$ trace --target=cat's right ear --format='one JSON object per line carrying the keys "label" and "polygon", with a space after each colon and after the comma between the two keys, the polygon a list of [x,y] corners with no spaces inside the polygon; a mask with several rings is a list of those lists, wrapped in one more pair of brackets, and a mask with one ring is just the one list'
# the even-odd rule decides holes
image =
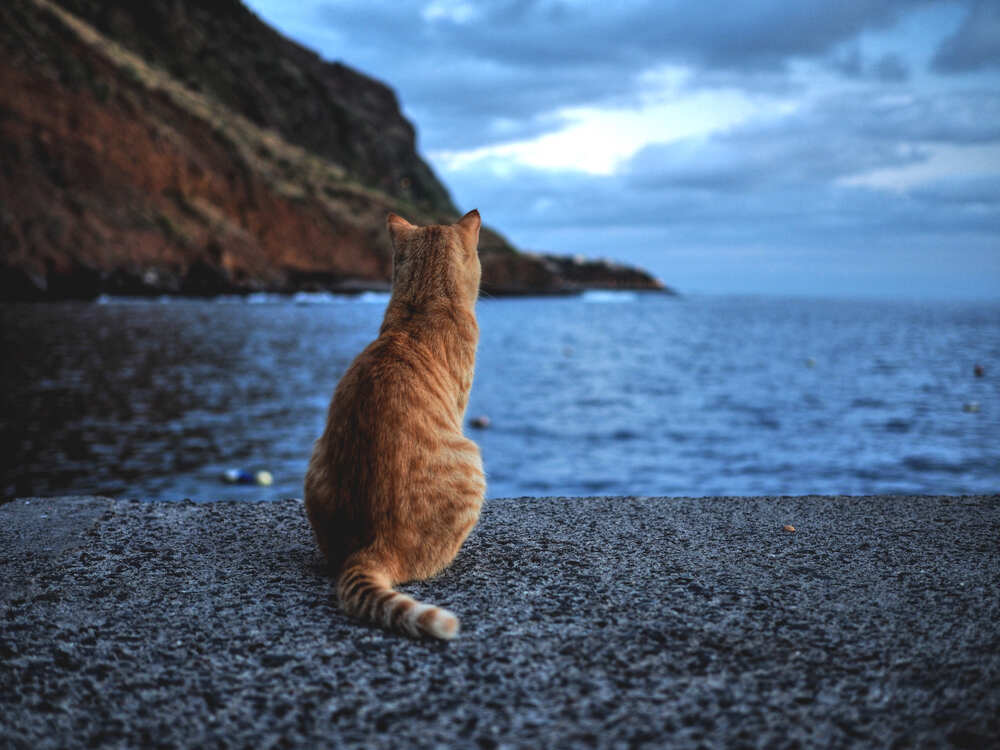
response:
{"label": "cat's right ear", "polygon": [[474,209],[460,219],[456,226],[464,233],[468,245],[473,249],[477,248],[481,223],[481,219],[478,210]]}
{"label": "cat's right ear", "polygon": [[390,212],[387,216],[387,227],[393,240],[396,240],[402,234],[414,228],[414,226],[400,216]]}

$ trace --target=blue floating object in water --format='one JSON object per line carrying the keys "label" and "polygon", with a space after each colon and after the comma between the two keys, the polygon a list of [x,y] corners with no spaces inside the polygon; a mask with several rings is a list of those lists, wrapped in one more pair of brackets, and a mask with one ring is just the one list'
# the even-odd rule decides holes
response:
{"label": "blue floating object in water", "polygon": [[228,483],[235,484],[250,484],[254,483],[254,479],[253,475],[246,471],[241,469],[229,469],[224,472],[222,479]]}
{"label": "blue floating object in water", "polygon": [[273,482],[273,477],[271,473],[267,471],[258,471],[254,473],[241,469],[228,469],[223,473],[222,477],[225,482],[232,484],[255,484],[263,486],[270,486]]}

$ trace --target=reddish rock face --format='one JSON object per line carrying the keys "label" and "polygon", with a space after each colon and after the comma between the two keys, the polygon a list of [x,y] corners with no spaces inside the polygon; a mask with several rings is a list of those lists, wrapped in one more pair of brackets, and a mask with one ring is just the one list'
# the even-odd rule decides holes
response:
{"label": "reddish rock face", "polygon": [[[127,294],[162,293],[210,294],[257,290],[378,288],[387,285],[391,272],[391,248],[384,224],[389,210],[423,225],[458,218],[446,192],[414,150],[412,127],[402,118],[390,89],[342,66],[332,66],[264,26],[240,4],[153,0],[147,3],[83,0],[12,0],[0,4],[0,299],[91,297],[103,292]],[[247,76],[246,47],[215,41],[209,49],[186,42],[184,19],[209,13],[197,23],[226,29],[228,21],[256,39],[254,61],[286,59],[287,65],[320,80],[317,109],[321,121],[332,119],[331,143],[301,125],[301,117],[283,110],[288,94],[270,90],[266,77],[242,88],[235,83]],[[494,293],[554,293],[578,287],[578,281],[560,275],[560,260],[517,253],[501,236],[485,228],[481,236],[484,288]],[[131,43],[121,46],[66,9],[70,8]],[[168,33],[155,25],[160,11],[179,24]],[[204,68],[205,80],[190,78]]]}
{"label": "reddish rock face", "polygon": [[[181,290],[191,269],[210,269],[206,292],[229,285],[280,287],[291,273],[321,272],[333,280],[346,277],[380,282],[388,279],[391,261],[388,240],[380,230],[385,212],[397,204],[380,195],[369,196],[332,180],[307,182],[296,174],[309,156],[288,146],[270,155],[251,126],[241,143],[240,127],[216,128],[208,117],[135,74],[126,74],[122,62],[107,59],[68,30],[57,16],[28,2],[4,9],[3,27],[4,54],[0,58],[0,96],[5,114],[0,123],[4,167],[0,173],[0,191],[5,197],[3,223],[4,265],[21,271],[39,286],[76,275],[85,295],[89,277],[119,271],[135,277],[136,285]],[[68,82],[66,65],[71,59],[80,73]],[[302,163],[289,162],[284,150]]]}
{"label": "reddish rock face", "polygon": [[207,96],[261,128],[277,133],[286,141],[342,167],[359,183],[411,204],[421,212],[457,214],[446,189],[417,153],[414,127],[402,116],[395,94],[388,86],[340,63],[330,63],[271,29],[237,0],[55,0],[62,7],[184,85]]}

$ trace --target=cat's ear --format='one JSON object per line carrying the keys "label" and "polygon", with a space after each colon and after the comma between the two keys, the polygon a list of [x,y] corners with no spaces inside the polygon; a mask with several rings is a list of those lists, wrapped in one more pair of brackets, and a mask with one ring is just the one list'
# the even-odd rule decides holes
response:
{"label": "cat's ear", "polygon": [[395,240],[401,234],[413,229],[413,225],[401,217],[391,212],[387,216],[387,225],[390,235]]}
{"label": "cat's ear", "polygon": [[474,209],[460,219],[456,225],[465,237],[468,244],[474,248],[478,245],[478,241],[481,224],[481,219],[478,210]]}

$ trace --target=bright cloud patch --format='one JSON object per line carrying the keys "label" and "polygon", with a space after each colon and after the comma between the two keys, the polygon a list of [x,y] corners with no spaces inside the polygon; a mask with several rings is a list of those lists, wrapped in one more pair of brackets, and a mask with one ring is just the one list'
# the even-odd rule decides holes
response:
{"label": "bright cloud patch", "polygon": [[699,91],[678,95],[644,95],[642,103],[632,107],[602,109],[590,107],[567,108],[554,114],[565,124],[559,129],[529,139],[457,151],[432,151],[430,157],[447,168],[456,168],[484,158],[505,157],[528,166],[549,169],[574,169],[593,174],[613,174],[628,159],[649,144],[675,141],[728,128],[762,113],[785,111],[792,104],[779,100],[764,102],[742,91]]}

